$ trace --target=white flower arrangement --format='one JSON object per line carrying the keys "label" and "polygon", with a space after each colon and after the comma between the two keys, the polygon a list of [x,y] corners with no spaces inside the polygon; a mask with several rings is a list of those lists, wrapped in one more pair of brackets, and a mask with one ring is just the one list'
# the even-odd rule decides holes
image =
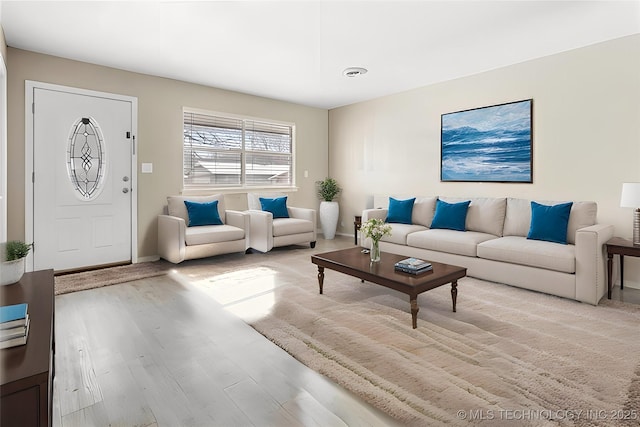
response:
{"label": "white flower arrangement", "polygon": [[361,231],[365,236],[370,238],[376,242],[386,235],[391,235],[392,229],[391,225],[384,222],[384,220],[375,218],[371,218],[364,222],[361,226]]}

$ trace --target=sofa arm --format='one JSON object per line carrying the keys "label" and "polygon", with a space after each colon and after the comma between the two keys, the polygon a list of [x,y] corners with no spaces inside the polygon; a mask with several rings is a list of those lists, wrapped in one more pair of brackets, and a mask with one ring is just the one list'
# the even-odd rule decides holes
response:
{"label": "sofa arm", "polygon": [[185,260],[186,246],[185,240],[186,228],[186,224],[183,218],[166,215],[158,215],[158,248],[159,256],[173,263],[179,263]]}
{"label": "sofa arm", "polygon": [[592,226],[587,227],[577,230],[576,235],[575,253],[576,255],[576,300],[596,305],[602,297],[607,292],[607,277],[605,249],[604,245],[609,239],[613,237],[614,227],[610,225],[597,224]]}
{"label": "sofa arm", "polygon": [[269,251],[273,248],[273,215],[269,212],[257,210],[249,210],[245,212],[249,215],[250,220],[249,243],[249,247],[265,253]]}
{"label": "sofa arm", "polygon": [[[387,208],[375,208],[373,209],[366,209],[362,211],[362,215],[361,222],[363,223],[370,219],[374,218],[378,219],[385,220],[387,216],[388,210]],[[365,237],[363,233],[360,241],[360,245],[366,248],[370,248],[371,244],[371,238]]]}
{"label": "sofa arm", "polygon": [[385,220],[387,216],[388,212],[388,209],[384,208],[378,208],[374,209],[367,209],[363,210],[362,215],[362,219],[361,219],[363,223],[369,219],[374,218]]}

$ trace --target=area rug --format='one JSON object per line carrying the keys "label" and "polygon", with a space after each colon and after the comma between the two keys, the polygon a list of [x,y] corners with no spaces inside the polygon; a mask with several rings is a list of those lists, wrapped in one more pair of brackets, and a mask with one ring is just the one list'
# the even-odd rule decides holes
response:
{"label": "area rug", "polygon": [[55,276],[55,295],[59,295],[84,290],[122,283],[166,274],[174,265],[164,260],[139,263],[106,268],[82,272]]}
{"label": "area rug", "polygon": [[323,374],[408,425],[625,425],[637,425],[640,413],[640,306],[607,300],[596,306],[466,277],[459,282],[457,313],[451,311],[450,287],[444,286],[419,296],[418,329],[411,329],[408,296],[339,274],[325,277],[324,295],[319,295],[316,281],[309,279],[295,285],[281,286],[273,290],[273,304],[265,316],[246,315],[244,319],[262,334],[309,367]]}

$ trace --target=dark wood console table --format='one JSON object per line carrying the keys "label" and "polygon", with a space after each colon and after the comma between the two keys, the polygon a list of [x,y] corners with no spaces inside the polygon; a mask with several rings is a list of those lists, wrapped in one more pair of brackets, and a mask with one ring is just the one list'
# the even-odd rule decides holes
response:
{"label": "dark wood console table", "polygon": [[25,274],[19,283],[0,287],[0,304],[5,305],[27,303],[30,322],[27,344],[0,350],[0,366],[1,370],[0,387],[0,426],[50,426],[52,418],[52,389],[53,385],[55,341],[54,332],[54,279],[53,270],[44,270]]}
{"label": "dark wood console table", "polygon": [[632,241],[630,240],[618,237],[614,237],[606,242],[606,247],[608,259],[607,261],[608,275],[608,299],[611,299],[612,290],[613,282],[612,284],[613,276],[613,258],[614,254],[618,254],[620,258],[620,288],[623,289],[624,265],[624,255],[640,257],[640,245],[634,245]]}

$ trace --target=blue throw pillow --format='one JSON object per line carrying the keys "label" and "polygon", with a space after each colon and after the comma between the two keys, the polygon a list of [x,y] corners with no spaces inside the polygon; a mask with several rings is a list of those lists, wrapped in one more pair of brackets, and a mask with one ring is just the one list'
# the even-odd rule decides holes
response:
{"label": "blue throw pillow", "polygon": [[264,198],[260,197],[259,200],[260,201],[262,210],[270,212],[273,214],[273,218],[289,218],[289,216],[286,204],[287,196],[276,198]]}
{"label": "blue throw pillow", "polygon": [[218,208],[218,200],[202,203],[187,201],[185,200],[184,202],[187,209],[189,220],[188,226],[223,225],[223,223],[219,215]]}
{"label": "blue throw pillow", "polygon": [[552,206],[544,205],[531,201],[531,221],[530,228],[527,239],[540,240],[558,243],[567,244],[567,230],[572,202],[554,205]]}
{"label": "blue throw pillow", "polygon": [[430,228],[435,229],[448,229],[460,231],[466,231],[466,216],[470,201],[468,201],[457,203],[448,203],[438,199],[437,202],[434,217]]}
{"label": "blue throw pillow", "polygon": [[389,204],[388,213],[385,222],[390,223],[412,224],[412,212],[415,198],[408,199],[404,200],[397,200],[389,196]]}

